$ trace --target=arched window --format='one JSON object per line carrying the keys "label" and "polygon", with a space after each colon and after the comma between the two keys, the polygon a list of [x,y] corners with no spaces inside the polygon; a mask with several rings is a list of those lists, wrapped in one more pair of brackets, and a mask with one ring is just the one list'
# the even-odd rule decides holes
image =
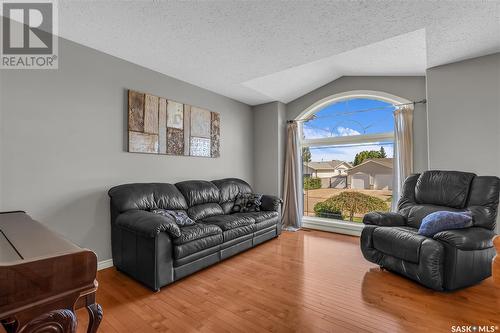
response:
{"label": "arched window", "polygon": [[382,211],[390,210],[392,195],[394,138],[394,120],[393,113],[400,104],[411,103],[407,100],[383,93],[371,92],[352,92],[331,96],[315,104],[303,112],[299,118],[300,129],[302,138],[302,151],[304,182],[304,215],[350,222],[360,222],[364,213],[374,210]]}

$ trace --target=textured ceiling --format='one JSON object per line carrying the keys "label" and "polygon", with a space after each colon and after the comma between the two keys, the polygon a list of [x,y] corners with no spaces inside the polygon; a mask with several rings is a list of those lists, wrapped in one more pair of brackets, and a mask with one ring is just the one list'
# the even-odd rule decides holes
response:
{"label": "textured ceiling", "polygon": [[61,36],[90,47],[252,105],[277,100],[287,102],[343,75],[423,75],[426,68],[467,58],[500,51],[500,1],[306,1],[300,2],[262,1],[67,1],[59,0],[59,31]]}

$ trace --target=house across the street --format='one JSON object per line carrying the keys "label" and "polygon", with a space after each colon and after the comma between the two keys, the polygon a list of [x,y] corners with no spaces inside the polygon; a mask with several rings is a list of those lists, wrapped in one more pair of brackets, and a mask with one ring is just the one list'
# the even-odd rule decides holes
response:
{"label": "house across the street", "polygon": [[364,161],[357,166],[353,166],[348,162],[337,160],[317,162],[310,162],[304,163],[304,176],[308,177],[321,178],[321,188],[353,189],[374,190],[392,190],[392,180],[393,158],[372,158]]}
{"label": "house across the street", "polygon": [[328,178],[338,176],[347,176],[347,170],[353,166],[351,164],[344,161],[336,160],[332,160],[330,161],[312,162],[308,162],[304,163],[304,174],[311,177],[324,178]]}
{"label": "house across the street", "polygon": [[385,190],[392,190],[392,182],[393,158],[376,158],[372,159],[367,159],[360,164],[347,170],[347,187],[352,189]]}
{"label": "house across the street", "polygon": [[353,166],[349,163],[344,161],[336,160],[332,160],[330,161],[314,162],[310,162],[304,163],[304,175],[311,177],[320,178],[321,182],[322,188],[341,188],[339,189],[347,188],[347,170]]}

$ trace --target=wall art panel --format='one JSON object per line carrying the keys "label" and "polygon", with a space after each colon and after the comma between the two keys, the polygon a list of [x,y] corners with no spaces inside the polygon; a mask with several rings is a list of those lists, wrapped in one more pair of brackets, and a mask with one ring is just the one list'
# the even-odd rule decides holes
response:
{"label": "wall art panel", "polygon": [[190,148],[191,152],[191,156],[211,157],[211,140],[206,138],[192,137],[191,136]]}
{"label": "wall art panel", "polygon": [[212,112],[211,113],[211,157],[220,157],[219,149],[220,129],[220,117],[218,113]]}
{"label": "wall art panel", "polygon": [[179,129],[183,129],[184,105],[181,103],[169,100],[167,102],[167,127]]}
{"label": "wall art panel", "polygon": [[154,134],[142,133],[135,132],[133,131],[129,131],[129,151],[132,152],[149,153],[158,154],[158,135]]}
{"label": "wall art panel", "polygon": [[167,128],[167,154],[176,155],[184,155],[184,134],[183,130],[178,129],[174,128]]}
{"label": "wall art panel", "polygon": [[190,154],[190,140],[191,136],[190,132],[191,116],[191,106],[189,105],[185,105],[184,108],[184,155],[189,156]]}
{"label": "wall art panel", "polygon": [[166,154],[167,150],[167,126],[166,128],[167,122],[167,103],[166,99],[160,97],[159,102],[159,117],[158,115],[159,123],[159,153],[162,154]]}
{"label": "wall art panel", "polygon": [[200,108],[192,106],[191,109],[191,137],[197,137],[210,138],[211,130],[211,115],[210,111]]}
{"label": "wall art panel", "polygon": [[128,118],[129,130],[133,131],[142,132],[144,131],[144,104],[145,94],[133,91],[129,91],[128,100],[129,107],[128,110]]}
{"label": "wall art panel", "polygon": [[205,109],[145,93],[129,90],[128,95],[128,152],[134,152],[156,154],[165,154],[183,156],[220,157],[220,114]]}
{"label": "wall art panel", "polygon": [[159,110],[159,98],[148,94],[145,95],[144,120],[144,132],[152,134],[158,134],[159,122],[159,116],[158,118]]}

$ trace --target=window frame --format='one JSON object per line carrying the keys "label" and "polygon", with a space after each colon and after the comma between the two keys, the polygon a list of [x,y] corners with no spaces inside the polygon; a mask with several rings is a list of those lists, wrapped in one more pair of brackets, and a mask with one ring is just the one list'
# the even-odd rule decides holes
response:
{"label": "window frame", "polygon": [[[318,101],[306,109],[297,117],[300,136],[300,151],[305,147],[332,147],[353,144],[371,144],[385,142],[394,142],[395,138],[394,132],[390,132],[371,134],[347,136],[326,137],[322,138],[307,139],[303,137],[303,123],[313,115],[329,105],[349,99],[358,99],[363,98],[383,101],[395,105],[412,103],[409,100],[383,92],[373,91],[351,91],[329,96]],[[303,215],[302,219],[304,227],[321,230],[351,235],[355,235],[359,236],[364,226],[362,223],[317,217]]]}

